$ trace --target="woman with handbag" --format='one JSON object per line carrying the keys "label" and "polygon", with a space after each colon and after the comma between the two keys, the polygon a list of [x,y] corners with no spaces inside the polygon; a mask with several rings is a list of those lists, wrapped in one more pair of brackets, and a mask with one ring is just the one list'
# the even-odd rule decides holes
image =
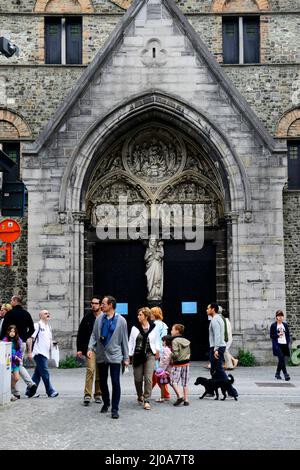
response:
{"label": "woman with handbag", "polygon": [[138,320],[137,326],[132,327],[129,340],[129,356],[133,366],[133,370],[138,403],[143,404],[145,410],[150,410],[151,408],[149,401],[152,390],[152,377],[155,365],[155,360],[159,358],[160,346],[160,341],[156,326],[153,321],[150,320],[151,316],[150,308],[144,307],[138,310],[137,318]]}
{"label": "woman with handbag", "polygon": [[[48,310],[41,310],[39,314],[40,319],[39,322],[34,324],[35,330],[29,343],[29,351],[28,356],[30,360],[34,359],[36,366],[32,378],[33,382],[38,386],[42,378],[48,397],[53,398],[57,397],[59,394],[54,388],[51,383],[48,365],[48,359],[49,361],[52,347],[52,330],[49,323],[50,319],[50,314]],[[34,340],[33,347],[32,346],[32,340]],[[28,395],[28,391],[24,394]],[[36,394],[37,398],[40,395]]]}

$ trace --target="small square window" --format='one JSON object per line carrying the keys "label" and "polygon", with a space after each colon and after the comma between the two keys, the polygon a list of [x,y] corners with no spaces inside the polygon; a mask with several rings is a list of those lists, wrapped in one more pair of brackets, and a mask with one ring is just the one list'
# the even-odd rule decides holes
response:
{"label": "small square window", "polygon": [[182,302],[182,314],[197,314],[197,302]]}

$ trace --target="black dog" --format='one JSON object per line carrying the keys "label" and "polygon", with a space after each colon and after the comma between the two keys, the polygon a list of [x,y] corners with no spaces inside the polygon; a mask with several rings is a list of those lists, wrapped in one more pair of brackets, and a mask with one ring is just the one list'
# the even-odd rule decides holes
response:
{"label": "black dog", "polygon": [[201,385],[205,387],[205,392],[198,398],[202,399],[208,394],[212,395],[216,394],[215,400],[219,400],[219,394],[218,390],[220,387],[223,395],[222,400],[225,400],[227,396],[226,392],[231,396],[237,401],[238,393],[236,389],[232,385],[234,382],[234,378],[230,373],[228,376],[228,380],[215,379],[213,378],[209,379],[202,377],[198,377],[196,380],[195,385]]}

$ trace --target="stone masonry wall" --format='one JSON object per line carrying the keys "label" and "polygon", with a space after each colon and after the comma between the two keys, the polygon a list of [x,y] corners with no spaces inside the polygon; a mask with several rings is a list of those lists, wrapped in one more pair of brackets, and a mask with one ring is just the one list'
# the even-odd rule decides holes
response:
{"label": "stone masonry wall", "polygon": [[[80,209],[79,194],[85,172],[100,136],[110,128],[131,115],[135,105],[131,103],[124,108],[116,108],[116,115],[105,118],[112,107],[128,100],[128,96],[159,88],[167,94],[179,96],[185,103],[193,103],[196,109],[201,109],[204,116],[208,114],[215,127],[226,137],[243,163],[253,198],[253,219],[249,224],[245,221],[241,176],[231,153],[213,127],[187,107],[179,115],[198,123],[222,151],[222,159],[229,171],[234,189],[232,205],[240,216],[233,223],[233,242],[230,278],[230,306],[235,329],[252,329],[254,324],[270,320],[265,316],[284,303],[285,294],[284,289],[282,223],[282,198],[281,185],[284,181],[285,170],[280,157],[270,155],[267,160],[253,129],[247,123],[194,52],[191,44],[175,26],[173,20],[165,16],[162,23],[155,24],[156,19],[149,19],[144,26],[134,27],[128,28],[122,45],[115,50],[112,57],[93,79],[79,101],[66,118],[66,125],[49,140],[38,156],[29,154],[25,157],[26,169],[24,176],[31,197],[29,248],[31,253],[29,275],[29,295],[32,308],[47,300],[50,307],[56,312],[55,327],[61,331],[75,331],[79,308],[82,308],[80,257],[83,247],[83,227],[79,225]],[[151,38],[159,36],[166,53],[166,65],[148,68],[148,56],[141,60],[141,54]],[[66,192],[66,224],[57,226],[57,210],[62,178],[69,163]],[[87,138],[83,138],[86,128],[91,130]],[[171,99],[168,108],[177,108]],[[177,116],[178,126],[183,124]],[[168,99],[160,98],[162,104]],[[140,18],[145,13],[141,9]],[[41,205],[45,209],[40,213]]]}
{"label": "stone masonry wall", "polygon": [[[44,16],[24,15],[0,15],[0,27],[1,35],[9,39],[20,47],[20,55],[11,57],[9,60],[4,56],[0,56],[0,65],[31,65],[33,66],[45,64],[44,24]],[[83,18],[83,64],[90,63],[98,51],[103,45],[106,40],[115,27],[120,18],[117,14],[113,16],[109,15],[93,16],[85,15]]]}
{"label": "stone masonry wall", "polygon": [[[29,13],[34,11],[36,0],[1,0],[0,7],[0,12],[6,12],[15,13],[24,12]],[[211,12],[212,4],[212,0],[176,0],[176,3],[185,13],[190,12],[196,12],[207,13]],[[300,10],[300,4],[299,0],[269,0],[270,9],[268,10],[277,12],[284,11],[291,11]],[[124,13],[124,10],[120,8],[111,1],[109,0],[92,0],[91,2],[93,5],[95,13],[107,12]]]}
{"label": "stone masonry wall", "polygon": [[300,65],[287,65],[284,67],[274,65],[248,66],[235,66],[223,65],[223,69],[248,102],[266,128],[274,135],[279,121],[285,111],[289,109],[293,106],[293,94],[300,86]]}
{"label": "stone masonry wall", "polygon": [[[0,67],[0,75],[4,76],[10,86],[6,86],[6,99],[0,97],[0,106],[7,106],[7,99],[14,101],[13,108],[20,113],[30,127],[33,133],[33,137],[36,137],[59,106],[64,98],[69,93],[84,70],[84,66],[67,67],[59,66],[32,67],[22,67],[22,74],[19,67]],[[298,86],[300,79],[300,72],[299,67],[291,65],[285,67],[271,66],[223,66],[223,69],[248,102],[269,131],[274,135],[280,118],[286,110],[293,106],[292,97]],[[34,86],[27,85],[34,82]]]}
{"label": "stone masonry wall", "polygon": [[[0,12],[21,13],[30,13],[34,12],[34,9],[36,4],[36,0],[1,0],[0,7]],[[104,13],[111,12],[124,14],[124,10],[119,7],[109,0],[90,0],[93,5],[95,13]]]}
{"label": "stone masonry wall", "polygon": [[[261,63],[300,63],[300,54],[298,45],[300,41],[300,14],[296,15],[270,15],[261,17]],[[14,56],[9,59],[9,65],[16,64],[20,65],[27,64],[37,65],[45,63],[44,44],[44,16],[26,15],[11,15],[7,13],[0,15],[0,26],[1,34],[16,43],[20,48],[20,57]],[[93,59],[95,54],[102,46],[120,19],[120,15],[84,15],[83,20],[83,64],[88,63]],[[216,15],[187,15],[188,19],[218,61],[222,63],[222,16]],[[8,59],[0,56],[0,64],[7,65]]]}
{"label": "stone masonry wall", "polygon": [[[45,125],[75,84],[84,70],[86,66],[52,66],[44,65],[44,15],[34,15],[35,0],[0,0],[0,27],[1,35],[8,37],[21,47],[20,58],[15,56],[10,59],[0,56],[0,107],[7,107],[14,111],[19,112],[32,130],[32,137],[36,138]],[[284,112],[294,106],[293,95],[300,87],[300,55],[299,51],[300,35],[300,14],[295,14],[300,8],[300,0],[269,0],[270,13],[263,16],[262,59],[263,65],[221,66],[246,99],[268,130],[274,135],[279,119]],[[300,333],[299,310],[299,245],[300,229],[295,221],[295,214],[299,212],[299,195],[288,193],[284,195],[286,275],[287,291],[287,312],[294,331]],[[83,63],[88,65],[125,12],[109,0],[93,0],[94,14],[83,14]],[[177,3],[218,61],[222,63],[222,15],[211,13],[212,0],[176,0]],[[14,269],[0,268],[1,300],[7,301],[16,288],[21,294],[26,292],[27,241],[25,232],[23,238],[14,245]],[[283,12],[295,12],[287,15]]]}
{"label": "stone masonry wall", "polygon": [[73,87],[77,80],[81,75],[85,67],[81,66],[64,68],[63,66],[46,66],[44,67],[8,67],[6,68],[0,67],[0,76],[5,74],[8,86],[6,86],[6,99],[0,103],[0,106],[6,106],[9,99],[14,101],[13,109],[20,113],[32,130],[33,138],[36,138],[39,133]]}
{"label": "stone masonry wall", "polygon": [[288,321],[294,336],[298,339],[300,339],[300,323],[299,319],[300,305],[300,232],[300,192],[296,191],[294,192],[288,191],[283,193],[284,211],[284,226],[285,248],[285,269],[286,283],[287,303]]}
{"label": "stone masonry wall", "polygon": [[[300,57],[299,45],[300,41],[300,14],[296,14],[291,17],[291,15],[265,15],[261,17],[261,62],[269,64],[276,63],[300,63]],[[187,15],[188,19],[194,28],[199,34],[201,38],[206,44],[212,54],[216,57],[219,62],[223,62],[222,55],[222,16],[214,15],[205,15],[201,16],[193,15]]]}

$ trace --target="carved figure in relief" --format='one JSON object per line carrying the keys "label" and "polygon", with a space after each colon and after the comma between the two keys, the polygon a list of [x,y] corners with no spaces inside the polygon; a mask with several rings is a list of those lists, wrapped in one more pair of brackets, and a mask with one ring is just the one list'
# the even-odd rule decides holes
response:
{"label": "carved figure in relief", "polygon": [[145,141],[142,143],[136,143],[129,153],[128,162],[131,170],[138,176],[149,179],[156,178],[163,179],[170,176],[176,172],[180,163],[178,156],[178,152],[175,146],[171,142],[166,143],[153,137],[150,142]]}
{"label": "carved figure in relief", "polygon": [[150,236],[149,240],[148,247],[145,254],[146,270],[148,293],[147,299],[150,301],[153,300],[161,300],[163,293],[163,258],[164,256],[163,241],[158,241],[155,236]]}

